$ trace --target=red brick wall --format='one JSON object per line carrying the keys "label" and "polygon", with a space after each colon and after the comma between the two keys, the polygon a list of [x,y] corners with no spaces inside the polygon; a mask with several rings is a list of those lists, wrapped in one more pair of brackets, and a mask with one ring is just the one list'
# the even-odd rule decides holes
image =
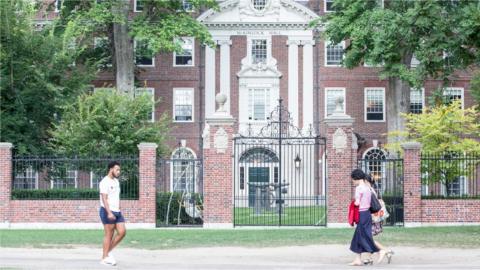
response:
{"label": "red brick wall", "polygon": [[[233,224],[233,175],[231,167],[232,163],[232,146],[233,126],[226,125],[216,126],[210,125],[210,149],[204,149],[204,224]],[[215,133],[222,127],[228,135],[228,145],[224,153],[220,153],[215,149],[214,140]]]}
{"label": "red brick wall", "polygon": [[[5,148],[0,147],[0,192],[0,222],[8,221],[14,223],[100,223],[100,218],[98,213],[100,205],[99,200],[11,200],[10,194],[12,169],[11,166],[11,152]],[[142,145],[139,146],[140,150],[139,200],[121,200],[121,210],[128,223],[155,223],[155,205],[156,197],[155,180],[156,158],[156,146],[150,144]]]}
{"label": "red brick wall", "polygon": [[[350,175],[352,170],[356,165],[354,161],[356,150],[351,148],[352,129],[351,126],[340,126],[332,125],[327,128],[327,151],[328,155],[327,160],[327,175],[327,223],[334,223],[347,224],[348,220],[348,207],[353,197],[353,187]],[[339,151],[333,148],[333,134],[336,132],[337,128],[342,128],[347,135],[347,142],[346,149]]]}
{"label": "red brick wall", "polygon": [[12,150],[11,152],[12,145],[5,143],[0,143],[0,223],[8,221],[9,217],[10,202],[12,183]]}
{"label": "red brick wall", "polygon": [[439,222],[460,223],[480,223],[480,200],[422,200],[421,205],[422,209],[421,218],[422,223],[435,223]]}
{"label": "red brick wall", "polygon": [[404,222],[407,223],[417,222],[421,222],[421,183],[420,160],[420,150],[421,145],[417,143],[416,145],[402,145],[404,148]]}

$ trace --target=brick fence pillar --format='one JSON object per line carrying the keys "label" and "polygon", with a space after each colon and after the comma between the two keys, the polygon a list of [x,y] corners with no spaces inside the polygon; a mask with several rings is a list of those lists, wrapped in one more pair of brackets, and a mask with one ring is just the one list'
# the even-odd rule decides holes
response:
{"label": "brick fence pillar", "polygon": [[4,227],[8,227],[11,195],[12,181],[12,149],[13,145],[10,143],[6,143],[2,142],[0,145],[0,228]]}
{"label": "brick fence pillar", "polygon": [[352,127],[354,119],[343,112],[343,99],[339,98],[336,102],[336,109],[334,113],[329,116],[324,120],[327,130],[327,191],[327,227],[348,227],[348,207],[352,199],[353,186],[350,176],[352,169],[356,167],[356,153],[357,149],[356,140]]}
{"label": "brick fence pillar", "polygon": [[135,222],[145,223],[145,226],[155,228],[156,224],[156,188],[155,184],[156,178],[156,152],[157,144],[153,143],[141,143],[138,145],[139,151],[139,202],[140,206],[138,210],[138,220]]}
{"label": "brick fence pillar", "polygon": [[417,142],[408,142],[401,145],[404,151],[404,221],[405,227],[412,227],[421,226],[421,180],[421,164],[420,156],[421,144]]}
{"label": "brick fence pillar", "polygon": [[204,144],[204,177],[204,188],[203,192],[204,196],[204,210],[203,214],[204,228],[233,228],[233,183],[232,162],[233,136],[234,132],[233,125],[235,121],[226,111],[223,107],[227,99],[225,95],[221,93],[216,96],[216,100],[219,105],[219,109],[210,117],[206,119],[206,125],[203,134]]}

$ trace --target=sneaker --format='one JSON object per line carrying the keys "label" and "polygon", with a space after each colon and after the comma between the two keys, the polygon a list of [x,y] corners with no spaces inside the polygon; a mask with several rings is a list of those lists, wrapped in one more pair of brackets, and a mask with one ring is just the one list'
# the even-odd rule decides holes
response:
{"label": "sneaker", "polygon": [[107,258],[102,259],[100,263],[105,265],[114,266],[116,265],[116,261],[110,257],[105,257]]}
{"label": "sneaker", "polygon": [[112,256],[114,255],[108,254],[107,259],[108,257],[113,264],[113,265],[117,265],[115,264],[117,263],[114,257]]}

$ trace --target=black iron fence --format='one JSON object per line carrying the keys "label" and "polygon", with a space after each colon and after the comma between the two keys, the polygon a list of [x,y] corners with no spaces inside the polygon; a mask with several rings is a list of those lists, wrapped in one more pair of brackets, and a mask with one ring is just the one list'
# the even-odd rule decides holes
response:
{"label": "black iron fence", "polygon": [[167,226],[201,226],[203,223],[203,193],[202,160],[190,158],[186,155],[176,159],[157,159],[156,176],[157,201],[156,206],[156,221],[158,227]]}
{"label": "black iron fence", "polygon": [[119,178],[121,190],[121,199],[138,199],[139,181],[139,169],[138,156],[130,157],[124,156],[120,157],[77,157],[55,156],[18,156],[14,155],[12,162],[13,167],[12,184],[12,199],[21,200],[27,200],[34,199],[38,200],[75,199],[84,200],[99,199],[98,187],[99,183],[107,173],[107,169],[108,163],[114,160],[119,162],[121,166],[121,174]]}
{"label": "black iron fence", "polygon": [[395,158],[389,158],[387,155],[381,158],[369,159],[358,159],[358,167],[371,176],[376,184],[376,190],[379,195],[385,202],[386,208],[390,215],[388,219],[384,223],[385,225],[396,226],[402,226],[404,221],[404,204],[403,165],[403,159]]}
{"label": "black iron fence", "polygon": [[480,198],[480,153],[466,153],[450,152],[448,153],[421,153],[422,198],[428,199],[455,198]]}

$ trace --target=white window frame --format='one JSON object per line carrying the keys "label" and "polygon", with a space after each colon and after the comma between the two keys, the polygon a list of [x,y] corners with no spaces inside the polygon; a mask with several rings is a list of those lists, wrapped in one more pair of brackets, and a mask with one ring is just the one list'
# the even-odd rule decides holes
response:
{"label": "white window frame", "polygon": [[61,5],[63,5],[63,1],[64,1],[66,0],[62,0],[62,2],[60,3],[60,7],[58,3],[59,3],[59,0],[55,0],[55,13],[59,13],[61,9]]}
{"label": "white window frame", "polygon": [[327,2],[332,2],[333,4],[333,0],[324,0],[324,12],[327,13],[334,12],[334,10],[327,10]]}
{"label": "white window frame", "polygon": [[253,36],[247,36],[247,57],[248,63],[253,64],[252,51],[253,40],[266,40],[267,49],[266,47],[267,52],[266,63],[269,63],[272,58],[272,41],[271,36],[269,36],[251,35]]}
{"label": "white window frame", "polygon": [[152,115],[151,119],[148,120],[153,123],[155,122],[155,88],[151,87],[142,87],[140,88],[135,88],[135,94],[137,94],[137,91],[145,92],[149,92],[150,95],[153,102],[152,107]]}
{"label": "white window frame", "polygon": [[[423,88],[420,88],[421,92],[422,104],[422,112],[425,107],[425,88],[421,87]],[[412,91],[417,91],[413,88],[411,88],[410,91],[410,99],[409,110],[410,112],[411,100],[411,95]]]}
{"label": "white window frame", "polygon": [[180,65],[176,64],[176,56],[177,54],[174,50],[173,57],[173,66],[176,67],[194,67],[195,65],[195,38],[193,37],[182,37],[182,39],[191,39],[192,41],[192,63],[189,65]]}
{"label": "white window frame", "polygon": [[134,12],[139,13],[144,11],[142,10],[137,10],[137,4],[138,0],[134,0]]}
{"label": "white window frame", "polygon": [[[193,123],[195,119],[195,115],[194,117],[195,111],[195,95],[194,88],[173,88],[173,92],[172,113],[172,121],[175,123]],[[189,91],[191,95],[191,97],[192,105],[191,103],[192,109],[192,119],[190,120],[176,120],[175,117],[176,117],[175,112],[177,111],[175,111],[177,91],[185,91],[185,90]]]}
{"label": "white window frame", "polygon": [[[190,152],[193,156],[192,161],[193,163],[197,158],[196,154],[191,148],[187,147],[177,147],[172,153],[170,160],[171,160],[170,167],[170,192],[174,192],[173,184],[174,182],[174,165],[175,159],[173,158],[176,152],[182,150],[186,150]],[[196,175],[197,171],[196,165],[195,167],[194,165],[193,172],[194,176]],[[197,190],[196,182],[194,182],[193,185],[195,186],[195,190]],[[198,177],[194,177],[194,180],[198,179],[196,178]]]}
{"label": "white window frame", "polygon": [[[94,189],[92,188],[94,188],[93,184],[94,172],[92,171],[90,171],[90,188]],[[99,180],[98,183],[99,184],[101,180]]]}
{"label": "white window frame", "polygon": [[344,87],[325,87],[325,93],[324,104],[325,110],[324,108],[325,117],[329,116],[328,115],[328,92],[331,91],[335,90],[339,90],[343,91],[343,101],[344,99],[343,106],[343,113],[346,113],[346,88]]}
{"label": "white window frame", "polygon": [[[69,172],[73,171],[75,173],[74,180],[75,184],[74,188],[77,189],[78,187],[78,170],[67,170],[69,169],[66,170],[67,176]],[[51,185],[50,184],[51,189],[54,189],[54,184],[55,180],[53,179],[50,181]]]}
{"label": "white window frame", "polygon": [[448,87],[443,90],[442,95],[443,97],[447,96],[447,92],[453,90],[461,90],[461,104],[463,110],[464,108],[464,103],[465,99],[464,92],[464,88],[460,87]]}
{"label": "white window frame", "polygon": [[[342,65],[334,65],[328,64],[327,59],[328,53],[327,53],[328,48],[327,48],[331,43],[330,41],[326,40],[324,43],[324,66],[327,67],[342,67]],[[345,41],[343,41],[339,44],[341,44],[343,48],[343,50],[342,61],[345,57]]]}
{"label": "white window frame", "polygon": [[[27,172],[30,171],[32,172],[32,175],[34,175],[35,181],[35,187],[32,189],[38,189],[39,187],[38,182],[39,178],[38,175],[38,171],[34,170],[33,167],[34,166],[29,166],[25,171],[25,177],[21,177],[24,181],[28,178],[27,176]],[[16,174],[15,177],[16,180],[18,178]],[[15,184],[14,182],[13,188],[15,188]],[[25,189],[28,190],[33,190],[31,189]]]}
{"label": "white window frame", "polygon": [[136,61],[136,52],[137,40],[134,40],[134,57],[135,65],[139,67],[155,67],[155,56],[152,56],[152,64],[150,65],[137,64]]}
{"label": "white window frame", "polygon": [[[465,176],[460,176],[458,177],[459,185],[459,190],[460,194],[456,195],[454,195],[451,197],[460,196],[469,195],[468,178]],[[443,196],[447,196],[447,193],[448,183],[447,186],[442,183],[441,186],[441,193]],[[462,188],[463,186],[463,190]]]}
{"label": "white window frame", "polygon": [[[247,119],[248,123],[266,123],[272,119],[269,119],[271,111],[272,103],[271,104],[272,94],[272,89],[267,87],[249,87],[247,91]],[[254,117],[254,110],[253,106],[255,102],[252,99],[253,103],[251,105],[250,102],[250,92],[253,91],[252,96],[253,99],[254,97],[254,91],[257,90],[264,90],[265,112],[265,119],[261,120],[257,120],[253,119]],[[250,119],[250,111],[252,114],[252,119]],[[268,98],[267,95],[267,91],[268,93]]]}
{"label": "white window frame", "polygon": [[[386,122],[386,107],[385,88],[383,87],[367,87],[365,88],[364,89],[364,121],[367,123],[377,123]],[[367,120],[367,94],[368,90],[382,90],[383,94],[382,93],[383,104],[382,108],[383,120]]]}
{"label": "white window frame", "polygon": [[420,61],[414,56],[416,55],[412,55],[410,66],[410,67],[415,68],[420,64]]}

